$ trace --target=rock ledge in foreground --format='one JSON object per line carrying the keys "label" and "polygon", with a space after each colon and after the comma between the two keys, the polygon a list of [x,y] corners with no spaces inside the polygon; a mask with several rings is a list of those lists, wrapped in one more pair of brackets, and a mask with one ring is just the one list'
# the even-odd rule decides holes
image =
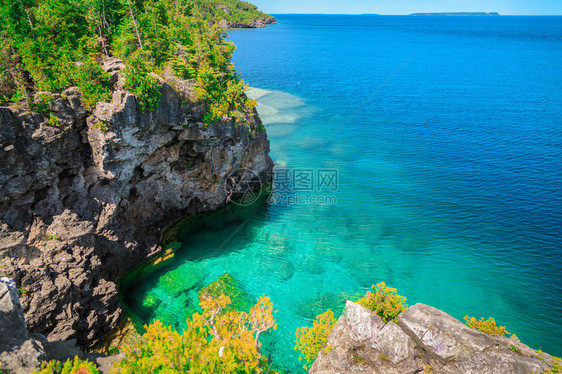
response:
{"label": "rock ledge in foreground", "polygon": [[359,373],[390,374],[421,373],[430,368],[433,374],[518,374],[541,373],[552,366],[553,358],[546,354],[541,354],[521,343],[502,336],[490,336],[467,326],[449,315],[435,308],[422,304],[416,304],[400,315],[398,324],[391,322],[385,324],[374,312],[348,300],[344,313],[338,320],[328,339],[331,349],[327,353],[322,350],[308,373],[315,374]]}

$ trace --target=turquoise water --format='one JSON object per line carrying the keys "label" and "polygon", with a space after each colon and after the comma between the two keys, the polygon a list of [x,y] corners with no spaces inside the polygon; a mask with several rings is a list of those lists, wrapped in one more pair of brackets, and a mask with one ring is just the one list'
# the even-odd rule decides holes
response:
{"label": "turquoise water", "polygon": [[[157,268],[147,268],[122,283],[123,299],[139,323],[161,318],[180,329],[196,306],[197,290],[229,272],[251,297],[270,296],[277,310],[278,330],[264,337],[264,350],[274,362],[298,373],[300,365],[293,349],[295,328],[311,323],[314,316],[328,308],[341,311],[344,300],[364,293],[373,284],[384,280],[408,298],[409,305],[420,301],[439,308],[460,319],[466,315],[492,317],[529,346],[562,356],[562,259],[562,89],[562,17],[439,18],[356,16],[312,16],[278,15],[279,24],[260,30],[234,30],[229,37],[239,46],[233,63],[253,88],[249,94],[256,98],[271,141],[271,155],[277,166],[277,188],[272,201],[265,195],[252,207],[231,206],[226,210],[195,218],[178,232],[179,247],[174,258]],[[296,191],[307,179],[290,179],[297,184],[287,187],[280,173],[291,172],[308,175],[313,171],[313,191]],[[337,175],[337,186],[318,187],[318,170]],[[149,293],[158,299],[158,308],[141,305]],[[166,291],[166,279],[181,279],[173,292]],[[285,198],[300,199],[299,203],[288,204]]]}

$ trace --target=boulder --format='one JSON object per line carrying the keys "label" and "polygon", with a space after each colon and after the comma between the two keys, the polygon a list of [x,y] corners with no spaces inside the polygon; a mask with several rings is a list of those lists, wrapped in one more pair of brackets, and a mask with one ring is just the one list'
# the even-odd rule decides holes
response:
{"label": "boulder", "polygon": [[398,325],[391,321],[386,324],[373,312],[355,303],[348,301],[344,312],[329,335],[327,348],[321,351],[310,369],[310,374],[363,373],[397,374],[429,372],[437,374],[503,374],[508,373],[523,374],[544,372],[553,365],[554,358],[546,354],[540,354],[521,343],[502,336],[490,336],[469,327],[442,311],[423,304],[416,304],[400,315]]}
{"label": "boulder", "polygon": [[0,370],[6,373],[10,373],[19,374],[28,373],[39,366],[41,361],[46,360],[45,350],[43,344],[30,336],[27,330],[23,310],[18,297],[18,291],[14,282],[8,278],[0,278]]}
{"label": "boulder", "polygon": [[390,362],[395,365],[406,359],[413,359],[414,355],[415,344],[409,336],[401,330],[399,326],[394,323],[395,322],[389,321],[386,325],[380,332],[379,337],[373,347],[374,348],[380,350]]}
{"label": "boulder", "polygon": [[18,345],[30,338],[26,327],[23,311],[20,302],[19,302],[18,291],[14,282],[8,278],[0,278],[0,347],[5,347],[5,349],[9,347]]}
{"label": "boulder", "polygon": [[422,304],[416,304],[403,313],[399,317],[399,325],[406,332],[420,345],[424,347],[426,351],[434,355],[444,363],[453,358],[460,359],[467,357],[477,352],[481,352],[494,345],[494,338],[469,327],[444,312],[430,306]]}

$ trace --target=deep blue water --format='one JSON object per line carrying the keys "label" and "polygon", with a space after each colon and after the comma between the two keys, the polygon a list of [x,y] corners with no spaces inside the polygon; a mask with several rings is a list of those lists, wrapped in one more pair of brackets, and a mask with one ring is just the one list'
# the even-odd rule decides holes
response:
{"label": "deep blue water", "polygon": [[460,318],[467,314],[494,316],[528,344],[562,355],[562,17],[539,17],[459,18],[441,17],[277,15],[279,24],[260,30],[236,30],[229,34],[238,47],[233,63],[250,86],[291,93],[317,111],[295,121],[295,132],[287,137],[271,131],[272,157],[296,166],[336,165],[341,169],[339,209],[347,211],[356,224],[347,226],[355,239],[369,239],[369,230],[357,230],[357,226],[383,222],[399,244],[401,253],[378,251],[385,258],[386,276],[378,277],[395,285],[412,302],[427,302]]}
{"label": "deep blue water", "polygon": [[[279,24],[256,30],[232,30],[229,38],[238,45],[233,63],[249,85],[256,88],[248,93],[256,98],[271,141],[271,155],[280,170],[321,169],[338,171],[338,191],[289,191],[291,196],[337,198],[337,204],[286,204],[281,201],[211,219],[203,230],[186,227],[178,239],[183,245],[167,268],[144,282],[144,290],[131,291],[128,303],[132,305],[151,287],[157,289],[162,273],[183,267],[191,274],[195,266],[203,274],[198,288],[229,271],[253,297],[269,294],[278,312],[279,329],[265,339],[264,348],[274,361],[296,371],[299,366],[293,348],[294,330],[328,307],[341,310],[342,300],[364,292],[372,284],[383,280],[407,297],[410,305],[419,301],[439,308],[462,320],[465,315],[493,317],[528,345],[561,356],[562,348],[562,17],[442,17],[277,15]],[[196,291],[191,297],[181,305],[195,304]],[[184,319],[180,313],[169,318]],[[161,314],[154,312],[146,320]]]}

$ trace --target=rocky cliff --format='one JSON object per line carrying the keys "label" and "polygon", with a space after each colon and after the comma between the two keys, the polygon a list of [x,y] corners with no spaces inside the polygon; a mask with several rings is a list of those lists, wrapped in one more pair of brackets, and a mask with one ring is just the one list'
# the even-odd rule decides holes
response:
{"label": "rocky cliff", "polygon": [[225,29],[248,28],[263,28],[267,25],[272,24],[277,24],[275,17],[270,16],[270,17],[254,19],[248,22],[235,22],[223,20],[222,19],[219,23],[220,26]]}
{"label": "rocky cliff", "polygon": [[556,359],[546,354],[538,352],[519,342],[502,336],[491,336],[469,327],[438,309],[422,304],[416,304],[400,315],[398,324],[391,322],[386,324],[373,312],[355,303],[348,301],[343,315],[339,319],[328,338],[328,348],[321,352],[309,372],[313,374],[357,373],[390,374],[422,373],[465,374],[519,374],[542,373],[552,366]]}
{"label": "rocky cliff", "polygon": [[136,97],[123,89],[122,63],[111,57],[102,66],[112,75],[113,97],[110,102],[101,102],[89,113],[83,107],[76,89],[70,88],[60,94],[49,94],[49,114],[22,112],[13,107],[0,107],[0,275],[11,276],[21,288],[21,301],[29,329],[53,340],[76,339],[82,347],[92,348],[119,323],[123,313],[118,301],[116,282],[119,276],[158,252],[161,229],[174,221],[187,215],[225,206],[226,179],[241,169],[252,169],[257,175],[254,187],[269,180],[272,162],[268,155],[269,142],[255,110],[247,112],[246,125],[237,125],[230,119],[206,127],[200,122],[205,110],[204,103],[193,100],[191,83],[175,79],[172,74],[157,75],[162,95],[159,109],[146,113],[139,113]]}

